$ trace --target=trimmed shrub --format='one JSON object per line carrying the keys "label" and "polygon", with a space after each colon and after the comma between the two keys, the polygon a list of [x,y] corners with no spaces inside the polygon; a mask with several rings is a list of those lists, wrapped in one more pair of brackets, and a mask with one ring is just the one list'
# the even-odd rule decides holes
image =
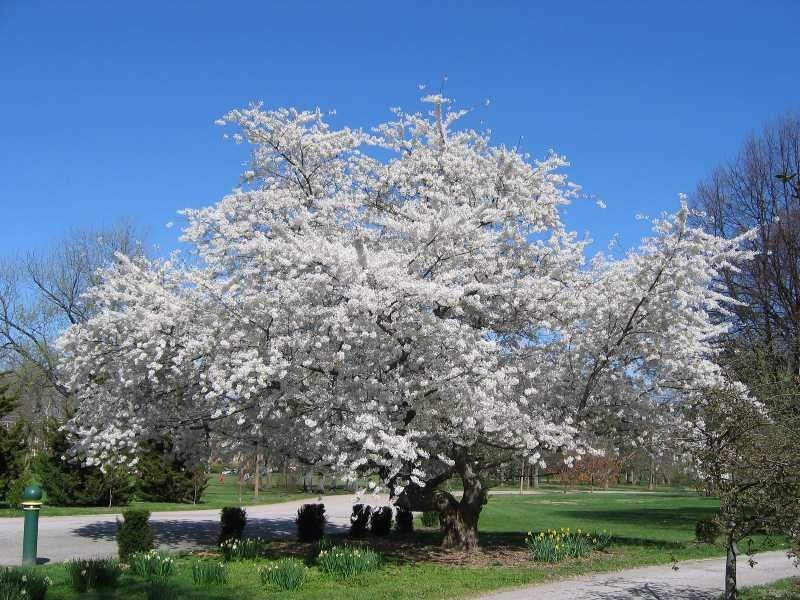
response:
{"label": "trimmed shrub", "polygon": [[130,558],[130,571],[134,575],[152,580],[165,580],[172,576],[174,572],[174,561],[168,554],[154,550],[146,552],[134,553]]}
{"label": "trimmed shrub", "polygon": [[222,563],[198,560],[192,563],[192,574],[193,582],[197,585],[223,585],[228,583],[229,577],[227,567]]}
{"label": "trimmed shrub", "polygon": [[414,529],[413,522],[413,513],[406,509],[398,508],[395,517],[395,529],[397,533],[404,534],[412,533]]}
{"label": "trimmed shrub", "polygon": [[118,524],[117,537],[117,541],[119,552],[119,557],[122,561],[126,561],[135,553],[146,552],[154,548],[154,532],[149,523],[150,512],[146,510],[127,510],[123,512],[123,522]]}
{"label": "trimmed shrub", "polygon": [[225,507],[221,509],[220,520],[220,529],[218,534],[217,543],[219,545],[228,540],[241,538],[246,525],[246,511],[240,507]]}
{"label": "trimmed shrub", "polygon": [[90,589],[105,590],[117,587],[122,572],[122,568],[118,560],[98,558],[99,559],[74,559],[66,563],[66,571],[70,582],[70,586],[75,592],[83,593]]}
{"label": "trimmed shrub", "polygon": [[716,521],[712,519],[698,520],[695,526],[696,540],[706,543],[713,543],[715,540],[721,533],[720,527]]}
{"label": "trimmed shrub", "polygon": [[263,586],[285,590],[296,590],[303,586],[306,578],[307,570],[304,564],[300,560],[293,558],[283,558],[270,565],[263,568],[258,572]]}
{"label": "trimmed shrub", "polygon": [[252,560],[258,558],[262,555],[267,544],[267,541],[260,538],[246,538],[242,539],[230,539],[220,544],[220,549],[226,561],[237,560]]}
{"label": "trimmed shrub", "polygon": [[316,560],[321,571],[326,574],[341,579],[349,579],[374,570],[378,568],[382,562],[380,554],[369,548],[336,547],[332,549],[322,551]]}
{"label": "trimmed shrub", "polygon": [[319,540],[324,536],[326,522],[325,509],[324,504],[303,504],[298,511],[296,520],[298,539],[304,542],[311,542]]}
{"label": "trimmed shrub", "polygon": [[52,580],[33,569],[12,567],[6,568],[0,566],[0,600],[44,600],[48,589]]}
{"label": "trimmed shrub", "polygon": [[421,520],[423,526],[428,527],[440,527],[440,515],[438,511],[426,511],[422,513]]}
{"label": "trimmed shrub", "polygon": [[373,510],[370,521],[370,527],[372,535],[381,537],[390,535],[393,515],[391,507],[384,506]]}
{"label": "trimmed shrub", "polygon": [[350,527],[349,536],[353,538],[358,538],[365,537],[368,531],[370,519],[372,513],[372,509],[370,506],[362,504],[355,504],[353,507],[350,519],[351,526]]}

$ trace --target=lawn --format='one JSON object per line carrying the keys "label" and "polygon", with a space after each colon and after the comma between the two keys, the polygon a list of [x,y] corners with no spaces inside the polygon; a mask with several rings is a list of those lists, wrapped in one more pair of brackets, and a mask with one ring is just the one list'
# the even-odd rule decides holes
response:
{"label": "lawn", "polygon": [[[258,499],[254,499],[252,486],[242,486],[240,502],[240,487],[234,478],[227,479],[223,485],[217,478],[212,476],[199,504],[156,502],[147,502],[133,501],[128,506],[100,507],[63,507],[43,505],[41,516],[57,516],[119,513],[129,508],[144,509],[154,512],[159,511],[178,511],[212,509],[218,509],[224,506],[247,506],[305,499],[316,499],[319,493],[305,493],[300,490],[289,491],[282,487],[262,489]],[[22,510],[5,507],[0,509],[0,517],[22,517]],[[338,492],[326,491],[326,495]]]}
{"label": "lawn", "polygon": [[746,588],[740,591],[740,600],[800,600],[800,578],[794,577],[775,582],[777,583],[761,586],[755,586],[750,588]]}
{"label": "lawn", "polygon": [[[178,598],[197,599],[292,598],[298,600],[437,599],[469,597],[484,591],[542,581],[595,571],[606,571],[648,564],[667,564],[671,561],[722,555],[722,547],[694,542],[694,525],[697,520],[711,516],[716,508],[715,500],[691,494],[620,494],[550,493],[533,496],[492,496],[481,518],[483,552],[476,557],[439,551],[438,532],[420,530],[412,536],[370,541],[386,556],[383,568],[351,581],[333,580],[322,574],[312,562],[305,587],[295,593],[267,589],[259,582],[258,569],[279,555],[292,554],[305,559],[309,554],[310,546],[276,540],[267,553],[270,557],[256,562],[229,562],[230,584],[202,589],[192,583],[191,565],[194,560],[220,560],[215,557],[179,556],[172,583]],[[523,543],[526,532],[550,527],[612,531],[616,538],[608,550],[555,565],[530,562]],[[41,568],[55,581],[47,597],[51,600],[73,600],[79,598],[101,598],[92,594],[80,596],[69,590],[63,565],[48,565]],[[126,573],[116,596],[107,594],[103,598],[145,599],[145,582]],[[777,545],[777,541],[757,540],[764,549]]]}

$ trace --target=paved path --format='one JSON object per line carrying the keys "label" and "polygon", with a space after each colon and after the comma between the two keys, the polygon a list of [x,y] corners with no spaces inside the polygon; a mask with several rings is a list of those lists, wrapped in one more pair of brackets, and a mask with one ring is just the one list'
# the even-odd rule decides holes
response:
{"label": "paved path", "polygon": [[[102,515],[40,517],[38,554],[40,561],[59,562],[76,557],[110,556],[116,554],[116,521],[121,515],[108,514]],[[194,510],[192,511],[154,512],[151,517],[159,547],[171,550],[199,548],[215,545],[219,522],[219,510]],[[246,536],[283,537],[294,535],[295,530],[294,519],[300,505],[314,500],[306,500],[245,507],[248,515]],[[21,563],[23,518],[0,518],[0,565],[12,565]],[[354,497],[348,494],[321,497],[326,509],[329,532],[345,531],[348,526]],[[387,504],[386,498],[367,495],[361,501],[373,505]]]}
{"label": "paved path", "polygon": [[[669,565],[645,567],[609,573],[591,575],[484,595],[476,600],[704,600],[717,600],[723,591],[724,573],[724,558],[714,558],[681,562],[677,571]],[[753,568],[747,567],[746,558],[739,558],[737,571],[739,587],[764,584],[788,577],[800,575],[800,571],[782,550],[755,555],[758,565]]]}

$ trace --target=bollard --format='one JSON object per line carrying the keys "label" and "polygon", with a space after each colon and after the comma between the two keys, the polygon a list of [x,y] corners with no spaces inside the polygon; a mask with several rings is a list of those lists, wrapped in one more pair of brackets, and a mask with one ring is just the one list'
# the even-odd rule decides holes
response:
{"label": "bollard", "polygon": [[28,485],[23,492],[22,501],[22,506],[24,514],[23,550],[22,565],[35,565],[37,561],[38,531],[38,525],[39,513],[42,503],[43,492],[41,487],[37,485]]}

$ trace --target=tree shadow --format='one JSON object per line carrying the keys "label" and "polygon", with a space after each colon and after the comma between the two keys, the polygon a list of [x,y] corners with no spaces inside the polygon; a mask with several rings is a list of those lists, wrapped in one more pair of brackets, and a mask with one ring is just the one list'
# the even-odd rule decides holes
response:
{"label": "tree shadow", "polygon": [[673,529],[688,529],[693,531],[697,520],[712,518],[718,510],[711,507],[677,507],[673,508],[643,507],[644,508],[606,509],[586,509],[582,510],[564,509],[555,511],[566,519],[595,520],[604,526],[608,523],[622,523],[626,525],[640,525]]}
{"label": "tree shadow", "polygon": [[604,582],[603,590],[582,591],[582,598],[589,600],[630,600],[634,599],[649,600],[673,600],[677,599],[686,600],[716,600],[720,597],[718,593],[699,590],[691,587],[679,587],[663,584],[647,583],[619,582],[611,581]]}
{"label": "tree shadow", "polygon": [[[218,519],[202,519],[192,520],[167,518],[150,521],[155,533],[155,541],[158,546],[173,549],[192,547],[212,547],[216,545],[219,523]],[[293,519],[275,517],[277,518],[248,518],[244,535],[250,537],[275,538],[288,538],[296,535],[296,527]],[[73,529],[73,534],[96,541],[115,541],[118,527],[116,522],[106,520],[92,523]],[[327,529],[328,533],[340,533],[346,531],[344,527],[328,524]]]}

